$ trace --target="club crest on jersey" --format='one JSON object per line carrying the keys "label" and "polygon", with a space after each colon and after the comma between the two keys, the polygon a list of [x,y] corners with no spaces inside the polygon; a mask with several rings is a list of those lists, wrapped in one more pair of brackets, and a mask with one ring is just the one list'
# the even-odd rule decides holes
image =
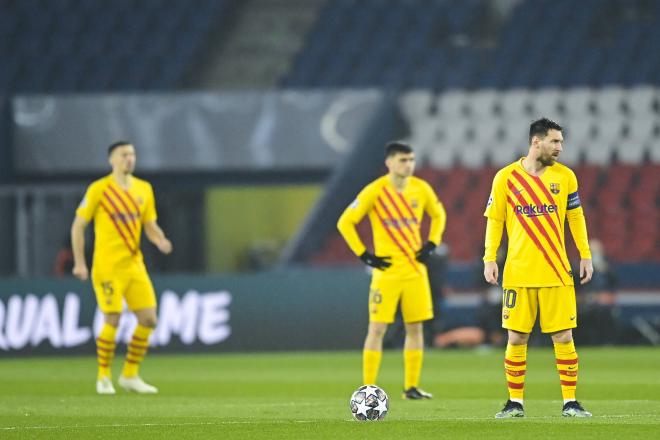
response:
{"label": "club crest on jersey", "polygon": [[413,209],[417,208],[419,204],[417,199],[411,199],[411,206]]}
{"label": "club crest on jersey", "polygon": [[145,202],[144,201],[142,197],[138,196],[136,199],[138,204],[141,205]]}
{"label": "club crest on jersey", "polygon": [[550,192],[553,194],[559,194],[560,190],[560,184],[558,183],[550,183]]}

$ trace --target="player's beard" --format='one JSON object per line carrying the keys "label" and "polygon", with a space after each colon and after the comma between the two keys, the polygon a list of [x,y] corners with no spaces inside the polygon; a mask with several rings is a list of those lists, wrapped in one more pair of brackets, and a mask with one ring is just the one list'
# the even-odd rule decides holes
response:
{"label": "player's beard", "polygon": [[124,174],[129,175],[133,173],[135,168],[135,164],[126,164],[123,168],[123,170],[122,170]]}
{"label": "player's beard", "polygon": [[553,166],[556,162],[557,156],[551,155],[553,154],[549,154],[547,155],[542,155],[537,159],[544,167]]}

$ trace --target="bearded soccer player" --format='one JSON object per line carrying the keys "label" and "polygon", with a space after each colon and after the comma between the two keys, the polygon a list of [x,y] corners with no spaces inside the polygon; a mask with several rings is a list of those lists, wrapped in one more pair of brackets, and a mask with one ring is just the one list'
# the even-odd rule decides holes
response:
{"label": "bearded soccer player", "polygon": [[144,382],[138,374],[140,365],[147,353],[149,337],[156,325],[156,295],[144,264],[140,244],[142,228],[148,238],[164,255],[172,252],[172,245],[158,225],[153,191],[150,183],[133,176],[136,160],[135,148],[130,142],[121,141],[110,145],[108,152],[112,173],[92,183],[77,210],[71,231],[74,260],[73,274],[84,282],[89,276],[84,253],[84,230],[90,221],[94,220],[95,242],[91,278],[99,308],[104,313],[104,323],[97,340],[98,373],[96,387],[98,394],[115,394],[110,368],[115,352],[116,333],[124,301],[137,318],[138,324],[128,345],[123,370],[118,380],[119,385],[127,391],[150,394],[157,393],[157,388]]}
{"label": "bearded soccer player", "polygon": [[552,338],[564,404],[562,414],[566,417],[591,417],[576,399],[576,388],[578,376],[578,359],[571,330],[577,326],[576,303],[572,272],[565,249],[565,222],[566,218],[580,255],[580,276],[582,285],[591,280],[593,269],[585,219],[579,198],[577,178],[569,168],[556,161],[563,149],[562,127],[554,121],[544,118],[531,123],[529,134],[530,147],[528,155],[500,170],[495,176],[490,197],[484,214],[487,218],[484,264],[484,274],[486,281],[494,285],[498,284],[498,268],[495,257],[505,225],[508,237],[508,249],[502,281],[503,291],[502,326],[509,330],[504,365],[510,398],[495,418],[524,417],[523,396],[526,368],[527,344],[539,310],[541,330]]}
{"label": "bearded soccer player", "polygon": [[[374,268],[369,293],[369,325],[363,353],[363,384],[375,384],[381,362],[383,339],[388,325],[394,321],[396,311],[400,301],[406,333],[404,347],[404,399],[427,399],[433,396],[419,388],[424,349],[423,322],[433,318],[433,307],[426,265],[424,264],[441,241],[446,219],[445,210],[430,185],[424,181],[413,176],[415,156],[411,147],[398,141],[386,144],[385,163],[389,172],[366,186],[342,214],[338,222],[338,228],[351,249],[363,262]],[[373,233],[375,254],[369,252],[356,231],[356,226],[365,215],[369,216]],[[420,225],[425,212],[431,219],[428,241],[422,243]]]}

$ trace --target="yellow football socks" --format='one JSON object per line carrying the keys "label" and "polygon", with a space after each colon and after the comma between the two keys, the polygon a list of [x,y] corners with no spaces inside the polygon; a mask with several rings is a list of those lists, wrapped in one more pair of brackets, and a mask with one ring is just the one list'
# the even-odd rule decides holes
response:
{"label": "yellow football socks", "polygon": [[576,389],[578,374],[578,358],[573,341],[566,343],[554,343],[554,349],[556,357],[556,364],[560,379],[562,394],[564,401],[575,400]]}
{"label": "yellow football socks", "polygon": [[378,374],[382,357],[382,351],[363,350],[363,384],[376,384]]}
{"label": "yellow football socks", "polygon": [[527,345],[516,345],[508,344],[506,350],[504,364],[510,400],[522,403],[524,391],[524,386],[526,367]]}
{"label": "yellow football socks", "polygon": [[404,350],[404,390],[407,390],[412,387],[418,387],[419,383],[423,361],[423,350],[416,349],[418,350]]}
{"label": "yellow football socks", "polygon": [[111,366],[115,351],[116,345],[115,341],[117,328],[105,323],[104,324],[96,341],[97,347],[98,379],[105,377],[111,377]]}
{"label": "yellow football socks", "polygon": [[153,328],[142,326],[138,324],[128,345],[127,350],[126,358],[121,376],[128,377],[134,377],[138,375],[139,367],[145,356],[148,348],[148,343],[149,337],[153,330]]}

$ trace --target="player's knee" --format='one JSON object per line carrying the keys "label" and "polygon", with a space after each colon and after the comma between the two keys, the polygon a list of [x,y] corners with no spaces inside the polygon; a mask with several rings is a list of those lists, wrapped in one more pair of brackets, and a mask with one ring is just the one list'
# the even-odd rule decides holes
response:
{"label": "player's knee", "polygon": [[104,315],[104,319],[105,323],[113,327],[118,327],[120,319],[120,314],[118,313],[107,313]]}
{"label": "player's knee", "polygon": [[570,330],[565,330],[552,334],[551,337],[554,343],[568,343],[572,341],[573,340],[572,335],[572,331]]}
{"label": "player's knee", "polygon": [[387,325],[380,325],[380,323],[375,324],[371,323],[369,326],[368,331],[369,336],[372,337],[379,338],[383,338],[385,334],[387,329]]}
{"label": "player's knee", "polygon": [[157,320],[155,316],[146,316],[148,317],[143,317],[139,319],[139,323],[141,326],[151,328],[155,328],[157,324]]}
{"label": "player's knee", "polygon": [[423,335],[423,324],[420,322],[416,323],[406,323],[405,325],[405,329],[407,334],[412,336],[416,336]]}
{"label": "player's knee", "polygon": [[529,339],[529,334],[512,331],[508,331],[508,340],[509,344],[516,345],[526,345]]}

